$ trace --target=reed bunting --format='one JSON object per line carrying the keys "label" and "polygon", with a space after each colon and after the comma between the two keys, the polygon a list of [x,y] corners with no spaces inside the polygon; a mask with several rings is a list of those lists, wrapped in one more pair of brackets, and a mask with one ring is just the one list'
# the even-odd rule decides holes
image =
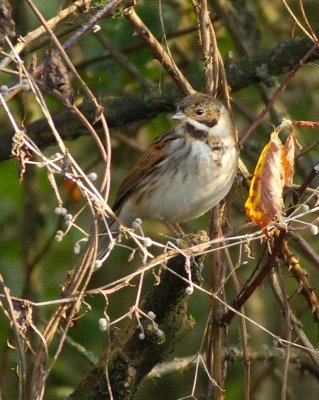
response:
{"label": "reed bunting", "polygon": [[[157,219],[163,222],[176,232],[181,232],[178,224],[198,217],[218,204],[228,193],[233,183],[237,168],[238,152],[234,137],[234,127],[228,112],[221,102],[205,94],[195,93],[184,98],[179,105],[177,111],[172,117],[175,122],[173,127],[159,136],[145,152],[132,169],[121,185],[112,209],[123,225],[130,226],[135,219],[149,217]],[[110,230],[115,234],[119,227],[118,221],[113,221],[110,225]]]}

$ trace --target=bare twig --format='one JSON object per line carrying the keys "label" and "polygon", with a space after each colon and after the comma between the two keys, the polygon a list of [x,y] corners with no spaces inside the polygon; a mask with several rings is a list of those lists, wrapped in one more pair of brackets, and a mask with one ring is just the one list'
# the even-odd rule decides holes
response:
{"label": "bare twig", "polygon": [[[212,254],[209,260],[211,273],[210,278],[210,291],[216,295],[211,298],[211,303],[208,323],[207,336],[207,347],[206,362],[209,375],[213,378],[208,380],[206,399],[210,399],[212,397],[217,400],[222,399],[223,395],[222,389],[224,385],[225,373],[225,366],[222,354],[222,349],[224,334],[223,328],[218,324],[218,320],[224,312],[224,306],[218,299],[224,297],[224,288],[223,288],[225,272],[221,259],[221,251],[218,245]],[[222,212],[218,206],[212,210],[211,217],[210,238],[220,239],[222,235],[220,226],[221,222],[220,213]]]}
{"label": "bare twig", "polygon": [[17,313],[14,307],[14,305],[11,297],[10,290],[6,285],[1,274],[0,275],[0,284],[5,296],[8,306],[8,314],[11,324],[14,333],[17,340],[20,360],[20,365],[21,371],[19,371],[19,400],[23,400],[26,399],[27,391],[27,366],[25,350],[25,345],[27,341],[22,335],[21,329],[19,324],[17,320]]}
{"label": "bare twig", "polygon": [[296,232],[289,232],[288,235],[292,240],[292,242],[297,248],[301,250],[301,251],[311,262],[319,271],[319,256],[306,240]]}
{"label": "bare twig", "polygon": [[[242,347],[243,358],[244,368],[244,389],[243,400],[250,400],[250,361],[248,343],[247,326],[245,318],[240,317],[241,325]],[[235,291],[236,295],[239,295],[240,291],[240,284],[236,273],[236,269],[234,266],[228,250],[226,247],[224,250],[225,259],[229,270],[231,274],[231,278]],[[245,315],[244,307],[241,307],[240,312]]]}
{"label": "bare twig", "polygon": [[114,47],[111,40],[104,34],[100,32],[96,32],[96,36],[104,47],[108,52],[109,56],[113,58],[121,68],[131,75],[133,79],[140,84],[142,88],[147,89],[151,86],[153,86],[153,82],[146,78],[124,53]]}
{"label": "bare twig", "polygon": [[203,0],[199,2],[192,0],[193,6],[195,11],[197,19],[199,23],[200,35],[203,53],[204,68],[205,78],[205,85],[207,93],[214,97],[217,97],[219,71],[218,58],[216,51],[216,49],[218,53],[218,49],[215,45],[213,48],[212,38],[210,34],[209,26],[211,22],[210,19],[208,10],[207,1]]}
{"label": "bare twig", "polygon": [[313,30],[309,22],[305,12],[303,4],[303,0],[298,0],[299,9],[301,13],[301,15],[311,36],[313,41],[316,41],[317,37],[317,36]]}
{"label": "bare twig", "polygon": [[292,331],[290,317],[288,300],[285,289],[283,277],[280,268],[277,268],[274,273],[273,278],[275,280],[278,282],[278,286],[281,296],[281,302],[284,314],[285,319],[286,333],[287,344],[285,348],[285,353],[284,368],[282,382],[281,396],[281,400],[285,400],[287,391],[288,373],[289,365],[290,361],[291,347],[290,343],[291,341],[291,329]]}
{"label": "bare twig", "polygon": [[[288,12],[291,16],[293,19],[295,23],[302,31],[305,35],[309,37],[309,39],[316,43],[317,40],[317,36],[316,38],[311,28],[310,32],[307,31],[296,16],[295,15],[287,3],[286,0],[281,0]],[[302,9],[304,12],[303,8],[302,6]],[[308,26],[309,28],[309,23]],[[300,5],[300,2],[299,3]],[[304,15],[305,17],[305,14]],[[307,19],[306,20],[307,22]]]}
{"label": "bare twig", "polygon": [[[196,364],[198,355],[194,354],[186,357],[176,357],[170,361],[157,364],[149,374],[148,373],[147,379],[159,379],[166,375],[187,370],[194,367]],[[250,361],[263,362],[279,362],[283,360],[284,356],[282,351],[273,346],[264,346],[261,348],[255,349],[250,349],[248,355]],[[306,370],[317,379],[319,378],[319,369],[302,356],[301,352],[292,349],[290,359],[290,363],[298,367],[301,371]],[[239,361],[244,357],[241,349],[236,347],[231,347],[236,358],[236,362]],[[228,352],[228,348],[223,348],[223,357],[227,357]],[[205,357],[204,353],[201,357]]]}
{"label": "bare twig", "polygon": [[125,15],[127,19],[141,39],[145,41],[149,47],[153,54],[156,59],[161,63],[163,67],[172,78],[177,85],[185,95],[189,94],[195,91],[182,73],[177,66],[174,61],[169,55],[165,49],[161,45],[147,27],[142,21],[136,13],[133,6],[125,11]]}
{"label": "bare twig", "polygon": [[271,100],[259,115],[252,125],[248,129],[242,137],[240,138],[239,143],[241,146],[247,140],[250,135],[261,123],[264,117],[284,90],[287,85],[297,72],[305,63],[312,55],[317,49],[319,44],[319,40],[318,38],[312,46],[295,66],[281,84],[276,90]]}
{"label": "bare twig", "polygon": [[[14,58],[15,58],[15,54],[19,54],[28,46],[38,38],[43,35],[47,31],[43,25],[39,27],[22,38],[18,39],[18,42],[13,51],[6,57],[1,61],[0,66],[2,68],[7,67]],[[73,3],[69,6],[59,12],[52,18],[47,22],[48,26],[52,29],[60,22],[68,16],[76,11],[80,8],[84,7],[88,2],[88,0],[78,0]]]}
{"label": "bare twig", "polygon": [[311,285],[307,277],[307,272],[300,264],[298,260],[291,252],[288,246],[288,242],[285,240],[282,247],[282,256],[284,260],[290,271],[294,276],[298,284],[298,290],[305,298],[310,309],[317,324],[319,324],[319,306],[317,297],[314,290]]}
{"label": "bare twig", "polygon": [[[110,155],[111,153],[110,136],[106,120],[103,113],[103,109],[92,92],[78,73],[71,60],[66,53],[63,47],[46,21],[40,12],[31,0],[26,0],[34,13],[43,25],[51,37],[53,42],[60,52],[61,55],[69,68],[81,84],[82,88],[96,108],[97,115],[97,119],[101,121],[104,132],[105,141],[107,149],[107,153],[104,149],[104,147],[95,131],[91,125],[92,124],[86,123],[86,118],[81,118],[85,125],[90,128],[90,131],[99,148],[102,158],[106,165],[105,171],[101,186],[101,191],[104,192],[105,199],[107,200],[110,187]],[[116,0],[111,7],[116,7],[124,1]],[[107,11],[109,12],[110,4],[109,2],[108,5]],[[83,113],[78,113],[78,115],[83,117]]]}
{"label": "bare twig", "polygon": [[[313,346],[304,332],[301,326],[300,322],[289,307],[289,315],[291,323],[295,332],[298,336],[299,339],[302,343],[309,356],[315,364],[318,369],[319,367],[319,355]],[[272,283],[272,287],[280,304],[283,309],[284,307],[283,302],[282,295],[276,280],[272,279],[274,275],[270,275],[271,280],[269,281]]]}

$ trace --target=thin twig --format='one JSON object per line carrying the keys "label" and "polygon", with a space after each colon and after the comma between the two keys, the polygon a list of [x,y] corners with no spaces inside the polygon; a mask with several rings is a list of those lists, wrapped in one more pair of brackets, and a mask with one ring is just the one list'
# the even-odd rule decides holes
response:
{"label": "thin twig", "polygon": [[[44,34],[46,30],[44,26],[39,27],[22,38],[18,38],[18,42],[15,46],[13,51],[6,57],[1,61],[0,66],[2,68],[8,66],[13,59],[15,54],[19,54],[30,44],[35,40]],[[73,3],[69,6],[59,12],[52,18],[46,22],[51,29],[61,21],[71,14],[72,14],[77,10],[82,7],[83,7],[87,4],[88,0],[78,0]]]}
{"label": "thin twig", "polygon": [[132,26],[134,30],[140,38],[146,42],[153,54],[156,59],[161,63],[163,67],[171,77],[177,85],[185,95],[189,94],[194,93],[194,90],[190,84],[169,55],[165,49],[161,45],[147,27],[142,21],[136,13],[133,7],[126,9],[124,13],[128,21]]}
{"label": "thin twig", "polygon": [[[32,0],[26,0],[34,13],[50,35],[53,42],[59,51],[63,59],[69,68],[80,83],[84,91],[90,100],[95,106],[97,114],[97,119],[101,121],[104,133],[107,152],[104,149],[104,147],[95,131],[91,125],[92,124],[86,124],[98,145],[102,158],[106,165],[104,174],[101,185],[101,190],[107,201],[110,188],[110,157],[111,151],[110,136],[106,120],[103,112],[103,108],[99,103],[94,95],[77,71],[67,53],[46,21],[38,9],[34,4]],[[108,3],[106,8],[108,12],[110,12],[111,2],[113,8],[124,2],[119,0],[114,0]],[[82,117],[82,121],[86,122],[86,119]],[[102,11],[105,11],[105,7],[101,11],[102,15],[103,15]],[[82,113],[77,115],[84,117]]]}
{"label": "thin twig", "polygon": [[319,38],[317,40],[301,59],[295,66],[276,90],[272,97],[270,101],[267,105],[262,111],[253,123],[239,140],[239,145],[243,145],[244,143],[255,129],[260,125],[264,117],[268,112],[275,102],[285,89],[287,85],[297,72],[313,54],[317,50],[319,43]]}
{"label": "thin twig", "polygon": [[[76,69],[81,69],[93,64],[105,61],[113,56],[108,52],[98,56],[94,56],[85,60],[75,63]],[[165,36],[167,40],[175,38],[193,33],[197,31],[196,27],[191,26],[187,28],[181,29],[175,32],[169,33]],[[128,54],[134,53],[139,50],[145,47],[145,43],[144,42],[138,43],[130,45],[124,47],[119,49],[120,52],[127,55]],[[158,34],[155,39],[160,40],[161,38]]]}
{"label": "thin twig", "polygon": [[117,49],[113,45],[111,40],[104,34],[100,32],[96,32],[96,36],[105,49],[108,51],[109,56],[113,58],[121,68],[127,72],[135,81],[139,83],[142,88],[147,89],[154,85],[152,81],[145,77],[140,71],[130,60],[124,53]]}
{"label": "thin twig", "polygon": [[313,33],[312,29],[310,33],[303,27],[303,26],[293,12],[287,3],[286,0],[281,0],[288,12],[291,16],[293,19],[295,23],[302,31],[307,37],[314,42],[318,41],[317,40],[316,35],[314,38]]}
{"label": "thin twig", "polygon": [[[176,357],[170,361],[157,364],[149,374],[146,379],[150,380],[159,379],[165,376],[178,372],[184,372],[195,366],[197,362],[198,357],[197,353],[192,355],[183,357]],[[271,363],[271,367],[273,368],[273,362],[277,363],[283,360],[283,352],[272,345],[268,347],[265,345],[261,348],[255,349],[250,349],[248,354],[249,360],[256,362]],[[319,369],[317,368],[305,358],[300,351],[292,349],[290,360],[290,363],[295,365],[301,371],[307,370],[314,378],[319,379]],[[242,350],[237,347],[231,347],[236,357],[236,362],[242,360],[244,356]],[[223,357],[226,357],[228,353],[228,348],[223,348]],[[202,354],[202,358],[205,358],[205,354]]]}
{"label": "thin twig", "polygon": [[273,277],[277,281],[281,296],[281,301],[285,319],[285,323],[287,344],[285,347],[285,355],[283,375],[282,381],[281,396],[281,400],[286,400],[287,389],[288,375],[289,365],[290,361],[291,347],[290,343],[291,341],[291,331],[292,331],[290,318],[288,298],[287,297],[284,284],[284,280],[280,268],[276,268]]}
{"label": "thin twig", "polygon": [[213,49],[212,40],[209,29],[210,19],[206,0],[202,0],[198,2],[198,3],[194,0],[192,2],[195,13],[199,24],[201,44],[202,46],[204,66],[205,80],[205,85],[207,93],[214,97],[218,96],[217,95],[218,83],[218,75],[219,71],[218,58],[216,54]]}
{"label": "thin twig", "polygon": [[302,0],[298,0],[298,3],[301,14],[304,21],[308,30],[312,37],[312,40],[315,42],[317,38],[317,37],[310,24],[307,17],[304,9],[303,2]]}
{"label": "thin twig", "polygon": [[[319,367],[319,355],[317,350],[313,346],[304,332],[302,328],[302,325],[293,312],[289,306],[289,317],[292,325],[295,332],[298,336],[300,342],[302,342],[304,350],[306,350],[309,356],[315,364],[318,369]],[[282,300],[281,292],[278,286],[274,280],[270,278],[270,282],[272,283],[272,288],[282,308],[284,307]],[[272,278],[272,276],[269,277]],[[297,342],[292,342],[295,343]]]}
{"label": "thin twig", "polygon": [[[244,374],[244,391],[243,400],[250,400],[250,360],[249,355],[248,340],[247,327],[245,318],[240,317],[241,326],[242,344],[243,352]],[[237,296],[240,292],[240,284],[236,273],[236,269],[234,266],[228,250],[227,248],[224,248],[224,253],[226,262],[231,275],[231,279]],[[244,307],[241,307],[240,311],[243,315],[245,314]]]}
{"label": "thin twig", "polygon": [[306,240],[296,232],[288,232],[288,236],[292,239],[292,243],[309,259],[315,268],[319,270],[319,256]]}
{"label": "thin twig", "polygon": [[26,340],[22,337],[19,324],[17,320],[17,314],[15,309],[13,303],[10,292],[10,289],[6,286],[1,273],[0,273],[0,284],[4,293],[9,309],[8,314],[10,317],[11,326],[14,332],[18,344],[18,348],[20,360],[20,365],[21,371],[19,371],[19,400],[23,400],[26,399],[27,387],[27,365],[26,358],[24,342],[25,344]]}
{"label": "thin twig", "polygon": [[315,322],[319,325],[319,305],[317,297],[314,290],[307,277],[307,271],[301,266],[299,261],[291,252],[288,246],[288,242],[285,240],[282,247],[282,257],[290,272],[292,273],[296,280],[298,285],[298,291],[304,296],[311,311]]}
{"label": "thin twig", "polygon": [[[206,363],[209,374],[213,379],[208,379],[206,398],[209,399],[213,396],[214,399],[219,400],[223,399],[223,393],[222,389],[224,385],[225,373],[225,367],[222,355],[222,348],[224,336],[224,331],[217,321],[224,312],[223,304],[217,298],[223,298],[224,292],[224,284],[225,270],[221,261],[221,250],[218,246],[210,256],[209,263],[211,272],[210,279],[210,292],[215,294],[215,296],[211,298],[211,302],[208,325],[207,336],[207,346]],[[220,225],[220,209],[217,205],[212,211],[211,216],[210,237],[219,239],[222,235]],[[213,381],[218,384],[214,386]]]}

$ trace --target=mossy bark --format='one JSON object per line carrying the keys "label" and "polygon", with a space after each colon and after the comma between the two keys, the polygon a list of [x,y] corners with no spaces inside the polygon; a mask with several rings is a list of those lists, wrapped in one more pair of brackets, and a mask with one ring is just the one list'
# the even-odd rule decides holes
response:
{"label": "mossy bark", "polygon": [[[117,400],[132,399],[137,388],[143,379],[157,363],[164,360],[178,342],[193,328],[195,321],[187,312],[187,308],[189,296],[184,289],[190,284],[164,268],[161,274],[159,284],[153,287],[143,300],[140,307],[145,313],[151,311],[156,315],[155,326],[152,321],[146,318],[141,319],[146,339],[142,340],[138,337],[141,332],[137,327],[136,317],[128,320],[126,326],[116,334],[111,343],[108,351],[104,355],[96,367],[94,367],[67,400],[104,400],[110,398],[106,377],[107,372],[113,398]],[[188,276],[185,267],[185,256],[179,255],[168,262],[167,266],[185,278]],[[197,256],[191,261],[192,281],[199,284],[202,259]]]}

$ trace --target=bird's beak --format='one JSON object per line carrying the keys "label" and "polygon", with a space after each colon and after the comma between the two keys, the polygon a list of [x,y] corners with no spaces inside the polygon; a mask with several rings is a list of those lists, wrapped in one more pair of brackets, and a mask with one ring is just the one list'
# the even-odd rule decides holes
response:
{"label": "bird's beak", "polygon": [[180,110],[176,112],[172,117],[172,119],[177,120],[181,120],[185,118],[186,116],[184,112]]}

